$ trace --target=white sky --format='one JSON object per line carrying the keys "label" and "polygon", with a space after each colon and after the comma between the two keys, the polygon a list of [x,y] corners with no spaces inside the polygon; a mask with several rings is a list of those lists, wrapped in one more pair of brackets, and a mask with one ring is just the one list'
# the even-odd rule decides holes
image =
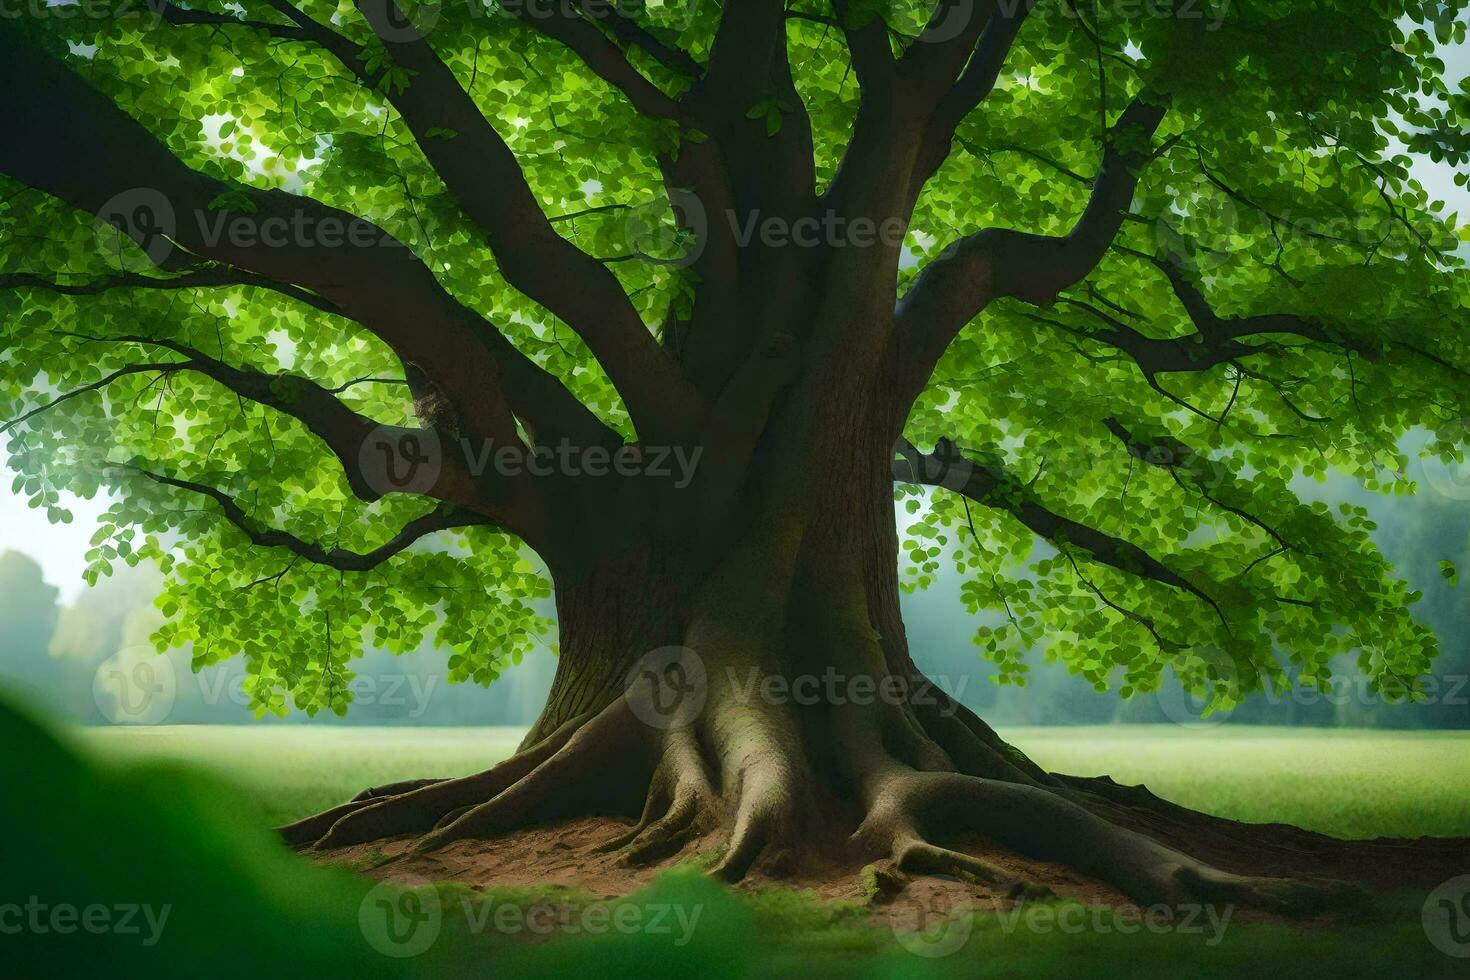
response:
{"label": "white sky", "polygon": [[[100,495],[89,502],[63,493],[62,504],[74,513],[74,522],[64,525],[48,525],[44,511],[27,509],[24,497],[10,493],[10,486],[15,474],[7,467],[8,457],[0,448],[0,530],[0,553],[11,548],[25,553],[41,565],[47,582],[61,590],[62,601],[71,601],[85,586],[81,578],[86,563],[83,559],[100,515],[110,502]],[[1470,223],[1470,188],[1456,187],[1453,182],[1454,169],[1446,165],[1436,165],[1427,160],[1417,160],[1413,172],[1434,199],[1447,201],[1447,211],[1461,215],[1461,225]],[[1470,75],[1470,42],[1444,50],[1441,54],[1448,66],[1448,75],[1453,81]]]}

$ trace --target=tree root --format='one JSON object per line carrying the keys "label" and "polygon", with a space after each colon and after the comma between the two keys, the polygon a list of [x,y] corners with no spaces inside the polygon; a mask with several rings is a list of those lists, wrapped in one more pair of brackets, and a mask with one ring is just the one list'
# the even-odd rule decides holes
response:
{"label": "tree root", "polygon": [[[444,842],[466,834],[477,827],[493,825],[488,808],[503,798],[505,810],[522,813],[533,801],[533,788],[550,789],[549,772],[533,779],[563,753],[584,754],[590,751],[589,741],[610,724],[596,725],[585,716],[569,721],[540,742],[521,751],[486,771],[457,779],[416,780],[364,791],[348,802],[285,827],[278,831],[290,846],[324,850],[407,834],[426,833],[443,824]],[[560,762],[552,768],[559,774],[566,766]]]}
{"label": "tree root", "polygon": [[887,779],[854,840],[869,849],[887,844],[895,863],[902,869],[962,876],[996,886],[1015,896],[1029,896],[1033,887],[974,857],[931,842],[976,834],[1028,857],[1061,863],[1115,887],[1134,901],[1144,905],[1229,904],[1250,907],[1288,917],[1300,917],[1355,903],[1361,893],[1344,882],[1236,875],[1216,868],[1141,833],[1124,827],[1048,788],[983,779],[962,774],[913,772]]}
{"label": "tree root", "polygon": [[[281,835],[293,846],[323,851],[389,837],[415,836],[414,850],[432,851],[466,838],[491,838],[526,825],[600,812],[641,813],[626,830],[594,848],[636,867],[669,859],[703,837],[717,837],[725,848],[710,872],[730,882],[742,879],[754,868],[777,878],[820,856],[854,868],[887,861],[905,875],[953,875],[1019,901],[1046,896],[1050,891],[1009,859],[1002,866],[971,851],[980,839],[1026,858],[1064,865],[1116,889],[1140,905],[1228,904],[1298,918],[1353,906],[1364,893],[1322,871],[1346,868],[1343,878],[1370,880],[1345,862],[1313,864],[1311,856],[1358,846],[1287,828],[1247,827],[1168,804],[1139,787],[1048,774],[955,714],[942,726],[922,715],[916,728],[883,721],[864,725],[832,718],[836,773],[817,783],[793,730],[770,728],[767,714],[742,708],[713,710],[705,723],[658,732],[639,722],[621,697],[597,713],[575,719],[490,770],[459,779],[417,780],[366,790],[347,803],[284,828]],[[1362,842],[1391,861],[1409,844]],[[856,830],[847,838],[819,828],[844,821]],[[1251,831],[1274,841],[1250,843]],[[627,805],[608,810],[614,798]]]}

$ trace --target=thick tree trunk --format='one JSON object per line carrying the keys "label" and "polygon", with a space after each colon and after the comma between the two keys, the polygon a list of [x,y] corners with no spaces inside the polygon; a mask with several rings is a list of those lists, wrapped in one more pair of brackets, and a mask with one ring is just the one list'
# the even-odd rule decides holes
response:
{"label": "thick tree trunk", "polygon": [[1033,858],[1067,863],[1144,903],[1225,900],[1290,912],[1311,912],[1344,892],[1320,873],[1398,859],[1394,852],[1342,851],[1346,845],[1304,832],[1246,827],[1170,806],[1139,787],[1049,775],[923,678],[910,657],[899,607],[897,538],[889,468],[896,425],[858,410],[840,427],[827,418],[821,467],[782,472],[779,443],[764,474],[785,497],[740,501],[743,537],[701,532],[700,526],[653,527],[687,513],[653,499],[628,533],[614,535],[556,572],[561,655],[548,703],[517,755],[484,773],[458,780],[426,780],[367,790],[355,800],[284,829],[288,842],[328,849],[409,833],[427,850],[467,837],[491,837],[522,825],[590,813],[636,817],[631,828],[607,844],[637,863],[667,858],[693,839],[711,837],[724,849],[715,871],[734,880],[755,866],[777,875],[804,861],[891,862],[899,872],[949,872],[1024,896],[1034,885],[967,852],[966,842],[980,838]]}

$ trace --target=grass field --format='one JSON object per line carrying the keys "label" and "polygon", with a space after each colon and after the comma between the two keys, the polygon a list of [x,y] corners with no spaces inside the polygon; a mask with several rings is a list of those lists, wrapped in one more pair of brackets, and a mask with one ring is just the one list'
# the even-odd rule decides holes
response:
{"label": "grass field", "polygon": [[[1193,730],[1168,725],[1009,729],[1001,733],[1050,770],[1083,775],[1109,774],[1124,782],[1144,782],[1159,795],[1194,808],[1252,822],[1285,822],[1344,837],[1407,836],[1470,836],[1470,733],[1271,728],[1240,726]],[[285,823],[347,799],[365,786],[428,775],[453,776],[480,770],[513,752],[522,732],[511,728],[420,729],[406,728],[248,726],[86,729],[81,732],[83,743],[118,761],[164,759],[197,765],[240,785],[273,823]]]}
{"label": "grass field", "polygon": [[[379,891],[346,870],[314,867],[287,855],[222,787],[178,767],[196,768],[235,783],[269,823],[288,821],[344,799],[364,786],[433,773],[450,775],[478,770],[513,751],[521,733],[513,729],[410,729],[249,726],[73,730],[71,741],[118,765],[103,766],[106,791],[87,796],[87,774],[71,796],[87,801],[12,832],[33,842],[16,856],[33,861],[28,888],[45,889],[68,868],[88,890],[111,873],[119,895],[150,888],[178,907],[165,953],[192,967],[206,961],[219,978],[269,975],[285,959],[301,967],[289,975],[379,977],[567,977],[788,977],[872,980],[1037,977],[1117,978],[1244,978],[1269,970],[1276,980],[1465,977],[1467,961],[1447,955],[1424,924],[1425,894],[1381,895],[1371,914],[1336,928],[1299,928],[1240,919],[1214,933],[1171,927],[1143,931],[1108,912],[1062,929],[1063,913],[1085,911],[1062,900],[1036,902],[1023,920],[981,908],[962,916],[937,919],[941,943],[957,935],[959,944],[938,957],[859,902],[826,902],[787,888],[728,890],[692,870],[667,873],[644,891],[617,902],[637,908],[701,911],[701,925],[682,948],[650,929],[596,936],[560,936],[544,944],[514,932],[470,927],[469,902],[558,908],[581,901],[560,890],[490,889],[480,893],[449,881],[432,887],[445,931],[422,961],[382,957],[363,915],[385,905]],[[1015,729],[1002,733],[1048,768],[1146,782],[1164,797],[1240,819],[1288,821],[1344,836],[1470,835],[1470,734],[1228,728],[1120,728]],[[36,815],[24,796],[34,783],[20,779],[12,820]],[[144,956],[142,977],[196,974],[161,972]],[[46,948],[48,965],[71,947]],[[45,749],[34,744],[21,758],[45,757]],[[1470,869],[1445,868],[1446,879]],[[305,962],[332,964],[312,972]]]}

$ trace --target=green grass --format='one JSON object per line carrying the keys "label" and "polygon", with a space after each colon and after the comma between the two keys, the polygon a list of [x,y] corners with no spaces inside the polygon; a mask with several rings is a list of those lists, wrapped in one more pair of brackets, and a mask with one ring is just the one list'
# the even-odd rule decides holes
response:
{"label": "green grass", "polygon": [[260,806],[272,826],[290,822],[344,801],[365,787],[427,776],[459,776],[482,770],[513,753],[525,731],[517,728],[394,728],[382,727],[246,726],[183,726],[92,728],[78,731],[84,743],[103,758],[126,762],[167,760],[189,764],[236,784]]}
{"label": "green grass", "polygon": [[1079,775],[1110,775],[1121,782],[1145,784],[1158,795],[1183,805],[1247,822],[1283,822],[1346,838],[1442,836],[1470,836],[1470,733],[1228,726],[1189,730],[1175,726],[1119,726],[1013,729],[1001,732],[1047,769]]}
{"label": "green grass", "polygon": [[[778,888],[731,892],[691,869],[673,872],[618,904],[701,913],[683,945],[650,929],[599,935],[558,935],[548,943],[501,931],[469,928],[464,903],[581,904],[575,890],[495,889],[479,892],[449,882],[432,889],[442,910],[442,936],[418,959],[384,958],[368,925],[383,901],[378,889],[343,869],[318,869],[284,852],[250,810],[252,804],[274,822],[312,811],[371,784],[424,774],[474,771],[511,751],[520,733],[507,729],[183,728],[83,731],[66,740],[113,764],[94,768],[0,705],[0,735],[13,752],[0,766],[15,795],[0,794],[0,833],[26,843],[4,870],[19,893],[75,903],[102,900],[171,903],[175,913],[163,942],[145,950],[130,936],[21,936],[21,975],[84,976],[101,961],[121,977],[236,976],[477,977],[673,977],[934,978],[947,977],[1234,978],[1269,972],[1276,978],[1465,977],[1464,964],[1433,949],[1419,920],[1424,895],[1385,896],[1374,914],[1341,929],[1296,929],[1237,920],[1220,934],[1120,932],[1110,912],[1083,915],[1084,928],[1060,928],[1065,903],[1033,903],[1025,919],[977,911],[959,948],[940,958],[917,957],[855,903],[818,903],[809,895]],[[1193,805],[1252,819],[1288,819],[1338,833],[1465,833],[1470,817],[1469,736],[1238,728],[1207,731],[1096,728],[1012,730],[1006,734],[1047,766],[1082,773],[1110,771]]]}
{"label": "green grass", "polygon": [[[1048,769],[1082,775],[1108,774],[1123,782],[1143,782],[1159,795],[1184,805],[1249,822],[1284,822],[1343,837],[1407,836],[1470,836],[1470,733],[1281,728],[1239,726],[1192,730],[1174,726],[1013,728],[1002,733]],[[285,823],[345,800],[366,786],[429,775],[456,776],[479,770],[512,753],[523,732],[512,728],[414,729],[410,728],[249,726],[84,729],[82,739],[105,756],[122,761],[173,760],[201,767],[238,785],[257,802],[271,823]]]}

